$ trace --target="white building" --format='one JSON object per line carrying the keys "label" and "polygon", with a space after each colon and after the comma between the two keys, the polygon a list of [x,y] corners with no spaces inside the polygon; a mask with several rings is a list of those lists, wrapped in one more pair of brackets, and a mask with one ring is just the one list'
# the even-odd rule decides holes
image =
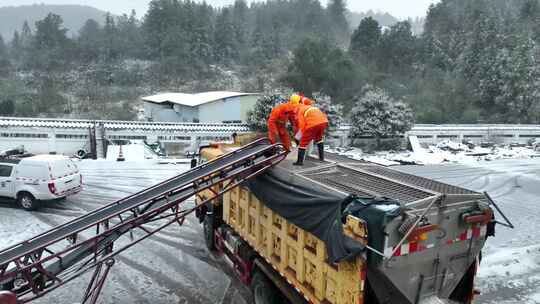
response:
{"label": "white building", "polygon": [[218,91],[194,94],[176,93],[167,93],[144,97],[142,99],[144,103],[144,115],[146,120],[158,122],[189,122],[212,123],[246,123],[248,111],[253,108],[259,96],[259,94]]}

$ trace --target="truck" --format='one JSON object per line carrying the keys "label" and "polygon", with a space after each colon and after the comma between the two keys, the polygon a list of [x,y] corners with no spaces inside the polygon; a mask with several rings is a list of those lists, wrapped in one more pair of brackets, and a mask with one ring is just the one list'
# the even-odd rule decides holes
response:
{"label": "truck", "polygon": [[[256,304],[288,303],[343,304],[365,304],[472,303],[477,291],[473,285],[480,262],[482,249],[489,236],[494,236],[495,220],[492,202],[487,193],[480,193],[394,170],[390,168],[331,155],[324,161],[308,158],[303,167],[293,166],[294,161],[290,155],[274,168],[215,199],[210,199],[224,186],[220,184],[199,193],[196,197],[198,208],[196,215],[202,225],[207,248],[221,256],[230,265],[241,282],[250,287]],[[238,148],[238,142],[234,144],[209,145],[199,149],[199,163],[218,159],[223,155]]]}

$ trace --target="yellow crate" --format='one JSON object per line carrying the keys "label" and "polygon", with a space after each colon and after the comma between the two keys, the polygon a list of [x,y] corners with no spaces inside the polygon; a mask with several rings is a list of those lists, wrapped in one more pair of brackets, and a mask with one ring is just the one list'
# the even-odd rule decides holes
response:
{"label": "yellow crate", "polygon": [[[261,255],[278,272],[308,300],[313,303],[352,304],[363,304],[363,290],[365,282],[365,261],[363,257],[357,257],[353,262],[343,262],[333,265],[327,263],[327,254],[325,243],[310,233],[299,228],[268,208],[257,199],[247,188],[238,187],[224,194],[223,201],[223,221],[229,225]],[[345,234],[354,239],[364,243],[367,241],[367,232],[363,221],[353,217],[349,217],[344,227]]]}

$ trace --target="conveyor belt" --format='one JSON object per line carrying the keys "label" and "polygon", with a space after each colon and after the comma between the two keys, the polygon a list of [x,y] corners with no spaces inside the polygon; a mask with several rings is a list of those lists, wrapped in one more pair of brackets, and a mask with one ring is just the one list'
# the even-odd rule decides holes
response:
{"label": "conveyor belt", "polygon": [[[149,231],[141,225],[149,222],[172,218],[166,226],[176,220],[181,224],[185,215],[195,210],[181,210],[179,204],[201,191],[220,183],[229,182],[231,183],[221,191],[231,190],[227,187],[234,187],[233,179],[243,180],[248,179],[281,161],[286,155],[281,145],[272,145],[266,138],[253,143],[163,182],[94,211],[24,242],[0,251],[0,287],[16,277],[24,276],[27,281],[41,280],[53,282],[58,281],[61,286],[66,280],[56,279],[62,272],[79,263],[78,270],[85,268],[94,255],[106,255],[112,251],[112,243],[125,233],[133,229],[139,228],[146,232],[149,236],[157,231]],[[91,241],[74,242],[68,249],[58,252],[53,247],[81,232],[95,234]],[[22,291],[24,296],[31,289],[37,298],[43,294],[43,289],[55,284],[30,282]],[[119,221],[114,224],[108,220],[118,217]],[[41,276],[40,280],[35,279],[36,275]],[[70,275],[69,279],[79,275]],[[223,193],[215,193],[216,197]]]}

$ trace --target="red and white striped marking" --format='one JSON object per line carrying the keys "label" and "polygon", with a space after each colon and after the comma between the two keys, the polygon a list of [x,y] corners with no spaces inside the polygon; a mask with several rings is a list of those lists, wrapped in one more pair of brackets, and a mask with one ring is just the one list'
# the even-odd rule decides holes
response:
{"label": "red and white striped marking", "polygon": [[469,240],[475,238],[485,237],[485,236],[487,232],[487,225],[482,225],[476,224],[475,225],[471,225],[468,229],[464,231],[455,239],[451,239],[447,241],[447,244],[450,245],[459,242]]}
{"label": "red and white striped marking", "polygon": [[[471,226],[460,234],[456,239],[451,239],[446,242],[449,245],[459,242],[469,240],[475,238],[485,237],[487,230],[487,225],[482,225],[476,224]],[[392,256],[404,256],[427,250],[435,247],[435,244],[429,244],[425,245],[419,242],[404,243]],[[388,237],[385,242],[386,242],[384,254],[387,256],[391,256],[394,251],[396,247],[389,247],[387,243],[388,243]]]}
{"label": "red and white striped marking", "polygon": [[[397,249],[393,256],[404,256],[427,250],[432,248],[436,245],[434,244],[429,244],[425,245],[420,243],[421,242],[413,242],[409,243],[406,243],[400,246],[398,250]],[[394,251],[396,247],[386,247],[384,252],[385,256],[391,256]]]}

